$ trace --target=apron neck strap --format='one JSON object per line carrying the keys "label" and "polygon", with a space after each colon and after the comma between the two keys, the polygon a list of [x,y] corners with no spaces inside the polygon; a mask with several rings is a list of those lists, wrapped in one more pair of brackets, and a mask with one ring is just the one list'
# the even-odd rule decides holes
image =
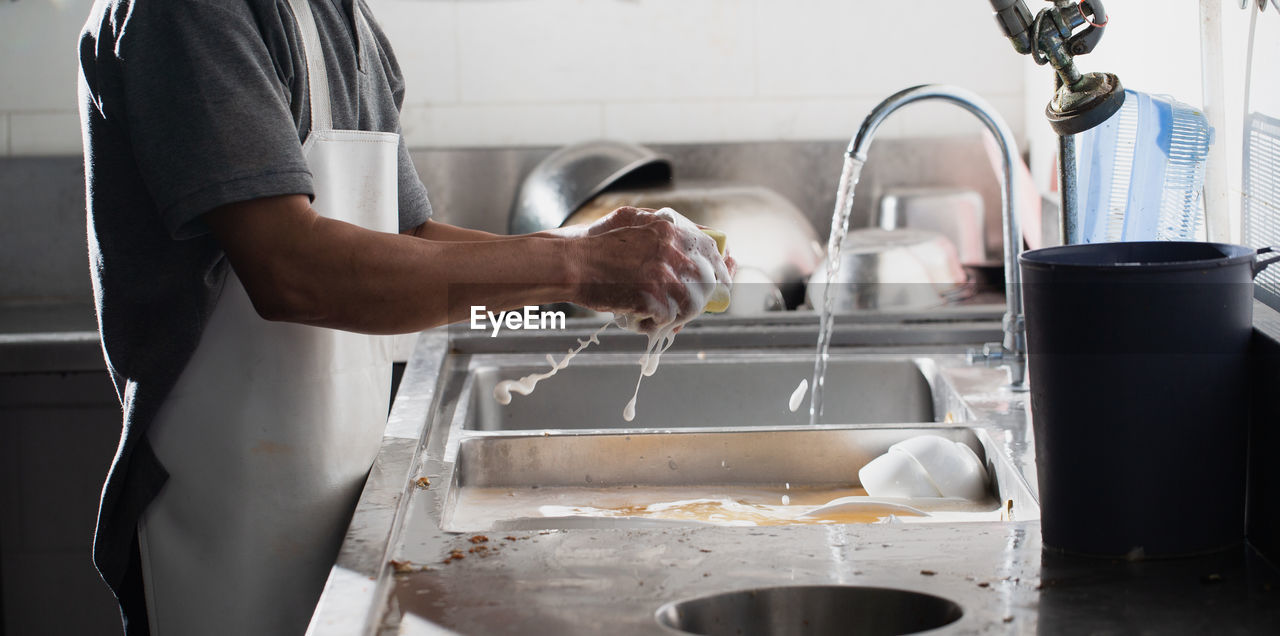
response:
{"label": "apron neck strap", "polygon": [[288,0],[300,29],[306,63],[310,102],[310,132],[332,130],[332,121],[328,75],[318,29],[309,5],[309,0]]}

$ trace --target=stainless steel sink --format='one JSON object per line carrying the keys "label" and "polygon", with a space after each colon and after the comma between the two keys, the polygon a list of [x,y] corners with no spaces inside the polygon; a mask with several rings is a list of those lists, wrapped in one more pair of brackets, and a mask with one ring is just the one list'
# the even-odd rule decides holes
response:
{"label": "stainless steel sink", "polygon": [[[685,331],[641,390],[634,422],[620,417],[639,373],[636,338],[611,336],[526,396],[503,408],[490,395],[496,382],[545,369],[547,353],[561,353],[590,332],[591,325],[536,337],[433,332],[421,338],[397,396],[385,440],[312,624],[315,634],[521,633],[646,634],[697,627],[691,622],[658,623],[654,613],[670,602],[692,621],[705,604],[714,613],[753,601],[734,593],[785,586],[862,586],[937,593],[965,609],[949,630],[967,632],[1001,621],[1009,608],[988,602],[992,592],[957,572],[991,581],[1026,574],[1020,554],[1039,554],[1034,468],[1025,393],[1010,393],[1004,369],[970,363],[963,352],[998,335],[997,313],[960,309],[924,320],[887,316],[858,316],[838,325],[827,388],[827,419],[815,427],[785,406],[798,381],[810,377],[815,326],[787,315],[769,324],[706,321]],[[562,506],[556,492],[661,489],[686,497],[701,491],[767,490],[769,494],[857,487],[857,469],[901,438],[929,432],[968,444],[983,460],[991,477],[989,498],[973,518],[870,523],[722,525],[624,514],[615,517],[516,511],[497,500],[510,494]],[[859,601],[843,589],[811,596],[827,608]],[[950,618],[953,609],[944,603],[929,613]],[[1014,604],[1032,602],[1015,593]]]}
{"label": "stainless steel sink", "polygon": [[[668,352],[655,374],[643,380],[635,419],[628,423],[620,415],[640,372],[636,353],[584,352],[556,376],[543,380],[531,396],[514,395],[510,405],[498,405],[492,393],[496,383],[547,369],[546,353],[473,354],[448,374],[442,386],[458,390],[441,414],[451,423],[442,459],[452,464],[440,511],[440,529],[455,532],[682,526],[705,524],[708,517],[733,524],[744,519],[723,515],[725,505],[769,525],[796,510],[767,508],[782,498],[825,498],[804,504],[813,506],[858,492],[857,471],[898,441],[928,432],[968,444],[986,464],[992,479],[987,501],[929,510],[952,515],[947,520],[995,521],[1038,517],[1038,506],[1016,470],[982,427],[963,426],[974,418],[941,374],[940,364],[964,364],[956,354],[834,353],[828,366],[826,419],[816,427],[808,424],[807,407],[791,413],[786,404],[797,383],[811,374],[813,354],[791,350],[705,350]],[[688,501],[711,502],[712,510],[672,516],[648,514],[648,506]]]}
{"label": "stainless steel sink", "polygon": [[[634,389],[640,370],[634,356],[582,354],[557,375],[541,382],[531,396],[514,395],[510,405],[499,405],[491,395],[497,382],[547,370],[548,365],[512,364],[514,356],[501,365],[481,366],[472,370],[470,407],[463,428],[482,431],[567,430],[614,428],[645,429],[681,429],[691,427],[758,427],[808,424],[808,397],[796,413],[788,410],[788,399],[801,380],[812,376],[813,355],[775,354],[705,353],[667,353],[655,375],[645,378],[640,387],[635,420],[624,422],[622,412]],[[828,374],[824,423],[857,424],[936,421],[937,416],[928,361],[894,356],[836,357],[830,363]]]}

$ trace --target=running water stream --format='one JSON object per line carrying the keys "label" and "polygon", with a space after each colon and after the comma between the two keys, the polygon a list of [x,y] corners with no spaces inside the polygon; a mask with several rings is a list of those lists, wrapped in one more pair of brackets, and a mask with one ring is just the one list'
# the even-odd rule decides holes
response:
{"label": "running water stream", "polygon": [[817,424],[821,421],[823,409],[823,393],[834,321],[834,309],[841,264],[840,253],[848,228],[853,205],[855,190],[864,162],[851,155],[847,155],[844,164],[838,188],[826,253],[826,274],[821,312],[810,404],[810,424]]}

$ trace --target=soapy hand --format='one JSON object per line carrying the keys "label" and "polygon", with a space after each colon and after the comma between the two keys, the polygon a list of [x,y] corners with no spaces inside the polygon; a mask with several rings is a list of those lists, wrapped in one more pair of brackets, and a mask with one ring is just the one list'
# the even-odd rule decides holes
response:
{"label": "soapy hand", "polygon": [[640,208],[628,206],[618,208],[588,225],[584,224],[565,226],[545,231],[546,234],[569,238],[581,238],[589,236],[596,236],[616,229],[649,223],[661,219],[654,214],[656,210],[649,208]]}
{"label": "soapy hand", "polygon": [[621,326],[648,334],[668,328],[676,329],[701,313],[717,284],[730,286],[732,261],[719,256],[715,241],[686,218],[667,208],[657,211],[634,208],[621,208],[587,228],[584,240],[584,266],[580,283],[579,303],[600,311],[609,311],[619,315]]}
{"label": "soapy hand", "polygon": [[620,228],[642,225],[663,219],[656,214],[656,210],[649,208],[641,208],[626,206],[617,209],[586,227],[585,231],[588,236],[596,236]]}
{"label": "soapy hand", "polygon": [[[625,206],[617,209],[587,226],[575,226],[580,235],[587,236],[596,236],[620,228],[642,225],[656,221],[664,221],[672,222],[671,215],[684,217],[670,208],[659,209]],[[732,281],[737,269],[736,263],[726,247],[721,256],[728,273],[728,280]],[[692,224],[699,229],[707,231],[715,231],[711,227],[699,224]]]}

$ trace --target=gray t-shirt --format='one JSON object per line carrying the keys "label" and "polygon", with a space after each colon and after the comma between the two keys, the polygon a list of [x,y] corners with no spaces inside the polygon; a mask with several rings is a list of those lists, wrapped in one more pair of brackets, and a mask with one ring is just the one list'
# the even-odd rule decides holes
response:
{"label": "gray t-shirt", "polygon": [[[122,440],[103,491],[93,557],[103,577],[118,592],[132,553],[137,519],[168,477],[145,441],[146,430],[195,349],[230,266],[200,216],[224,204],[277,195],[313,193],[312,178],[300,150],[310,122],[305,58],[299,33],[287,0],[97,0],[80,38],[80,104],[85,146],[90,266],[105,357],[124,409]],[[403,100],[403,79],[388,42],[361,0],[374,37],[353,28],[352,0],[311,0],[329,75],[334,128],[399,132],[399,108]],[[401,140],[398,187],[401,230],[425,223],[431,212],[426,193]]]}

